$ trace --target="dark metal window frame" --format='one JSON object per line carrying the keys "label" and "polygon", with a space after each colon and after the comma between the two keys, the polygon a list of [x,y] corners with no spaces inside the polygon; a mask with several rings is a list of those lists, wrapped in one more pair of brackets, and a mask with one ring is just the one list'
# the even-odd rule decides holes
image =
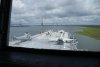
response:
{"label": "dark metal window frame", "polygon": [[5,49],[7,47],[8,43],[8,34],[9,36],[8,31],[9,33],[9,27],[10,17],[11,13],[10,15],[11,11],[12,0],[1,0],[0,9],[0,41],[1,39],[0,43],[0,47],[1,49]]}
{"label": "dark metal window frame", "polygon": [[56,50],[42,49],[37,49],[33,48],[33,49],[28,48],[16,47],[12,47],[8,46],[9,40],[9,32],[10,20],[11,14],[12,0],[1,0],[0,9],[0,49],[5,50],[15,51],[24,52],[28,52],[42,54],[48,54],[52,55],[50,54],[55,55],[74,55],[78,56],[76,55],[89,56],[93,56],[95,54],[96,55],[100,54],[100,52],[85,51],[73,51],[67,50],[69,51],[63,50]]}

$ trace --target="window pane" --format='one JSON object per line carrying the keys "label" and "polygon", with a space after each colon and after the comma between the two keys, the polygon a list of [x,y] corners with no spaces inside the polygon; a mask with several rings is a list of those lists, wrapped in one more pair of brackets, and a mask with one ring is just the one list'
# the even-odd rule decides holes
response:
{"label": "window pane", "polygon": [[60,0],[13,0],[12,11],[11,20],[10,31],[9,42],[9,46],[16,47],[30,48],[45,49],[65,50],[86,51],[100,51],[100,6],[100,1],[98,0]]}

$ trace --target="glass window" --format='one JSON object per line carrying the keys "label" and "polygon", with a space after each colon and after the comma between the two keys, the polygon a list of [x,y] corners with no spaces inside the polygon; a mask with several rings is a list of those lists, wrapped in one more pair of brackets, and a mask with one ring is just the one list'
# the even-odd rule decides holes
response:
{"label": "glass window", "polygon": [[98,0],[13,0],[12,10],[11,19],[10,29],[9,42],[9,46],[16,47],[30,48],[45,49],[65,50],[82,51],[100,51],[100,6],[100,1]]}

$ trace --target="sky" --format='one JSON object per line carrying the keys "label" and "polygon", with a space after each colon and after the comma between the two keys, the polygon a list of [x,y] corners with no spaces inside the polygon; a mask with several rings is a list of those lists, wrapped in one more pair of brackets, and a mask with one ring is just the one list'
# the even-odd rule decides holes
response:
{"label": "sky", "polygon": [[58,24],[73,25],[100,25],[100,0],[13,0],[12,10],[11,21],[12,24],[20,24],[18,23],[27,24],[32,24],[30,25],[40,24],[42,21],[43,18],[44,24]]}

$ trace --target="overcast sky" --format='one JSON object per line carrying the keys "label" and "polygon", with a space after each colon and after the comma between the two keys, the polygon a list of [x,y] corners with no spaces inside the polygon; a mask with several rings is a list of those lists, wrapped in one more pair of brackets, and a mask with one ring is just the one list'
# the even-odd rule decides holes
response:
{"label": "overcast sky", "polygon": [[37,24],[41,23],[41,19],[44,18],[44,23],[48,24],[52,23],[56,24],[60,23],[59,24],[77,25],[77,24],[81,25],[86,24],[84,25],[89,24],[96,25],[100,25],[100,0],[13,0],[12,13],[12,20],[11,18],[12,23],[18,23],[33,24]]}

